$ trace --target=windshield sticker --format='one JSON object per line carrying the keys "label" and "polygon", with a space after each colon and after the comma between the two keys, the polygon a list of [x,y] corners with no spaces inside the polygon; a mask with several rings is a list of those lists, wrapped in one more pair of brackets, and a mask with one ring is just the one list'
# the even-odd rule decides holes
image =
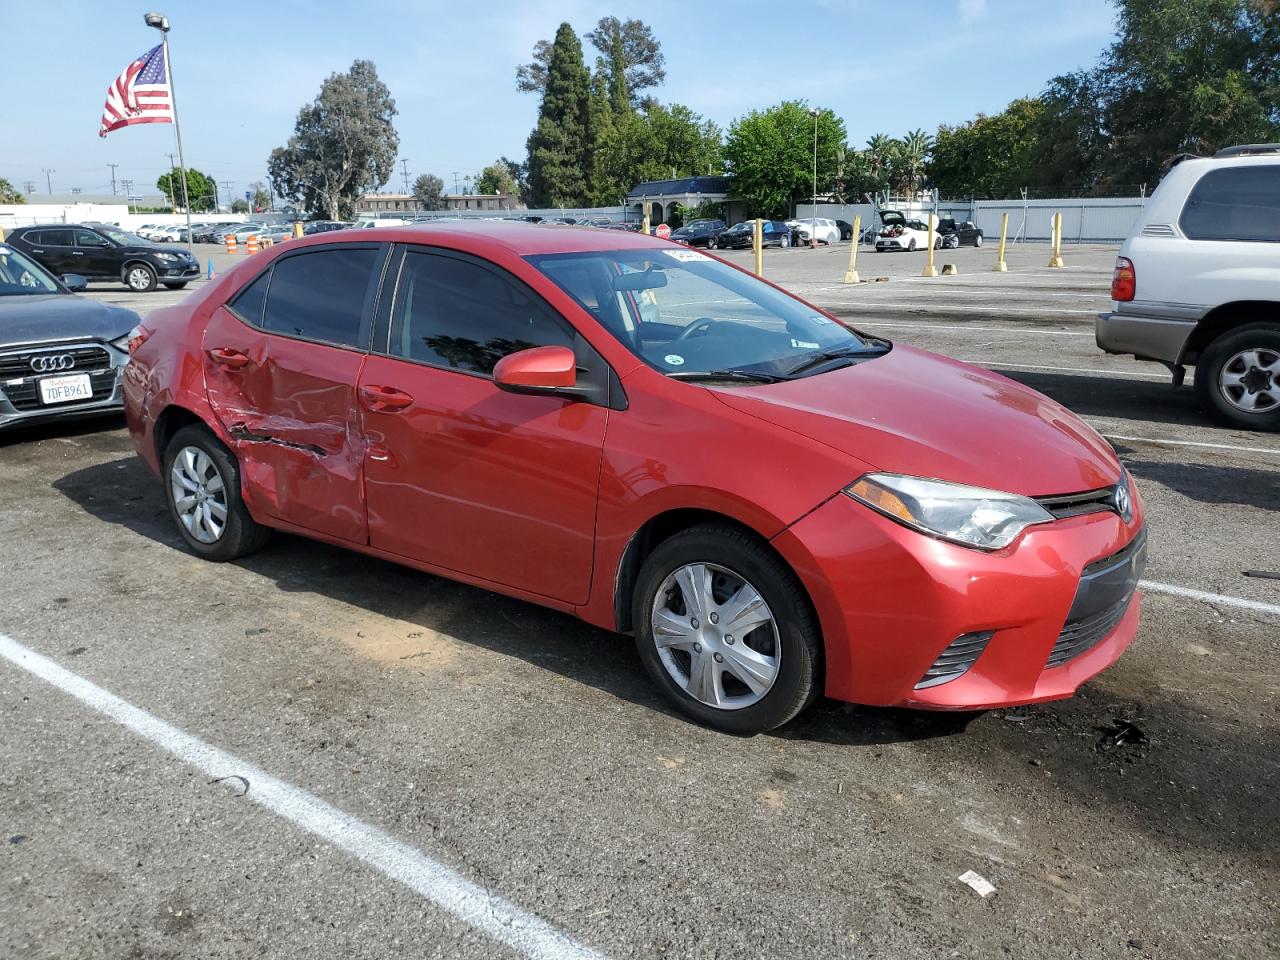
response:
{"label": "windshield sticker", "polygon": [[821,316],[815,315],[808,318],[813,322],[820,325],[827,325],[833,323],[831,319]]}
{"label": "windshield sticker", "polygon": [[664,357],[664,362],[672,366],[678,366],[683,365],[685,361],[682,356],[674,354],[669,354]]}
{"label": "windshield sticker", "polygon": [[8,247],[0,243],[0,255],[8,255],[13,251]]}
{"label": "windshield sticker", "polygon": [[695,261],[705,261],[711,259],[707,256],[694,250],[665,250],[664,253],[668,256],[678,261],[684,262]]}
{"label": "windshield sticker", "polygon": [[820,343],[801,341],[793,338],[790,345],[794,348],[817,349],[820,347]]}

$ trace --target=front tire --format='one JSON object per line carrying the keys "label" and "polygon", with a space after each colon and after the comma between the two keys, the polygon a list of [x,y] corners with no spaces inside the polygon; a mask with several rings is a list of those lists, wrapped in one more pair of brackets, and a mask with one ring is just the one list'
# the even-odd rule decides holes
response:
{"label": "front tire", "polygon": [[1218,419],[1232,426],[1253,430],[1280,431],[1280,325],[1269,323],[1255,323],[1236,329],[1215,339],[1201,355],[1196,367],[1195,388],[1200,404]]}
{"label": "front tire", "polygon": [[181,290],[187,286],[187,281],[181,281],[183,282],[169,283],[165,283],[164,286],[169,290]]}
{"label": "front tire", "polygon": [[983,244],[983,235],[979,234],[975,236],[974,243],[975,247],[981,247]]}
{"label": "front tire", "polygon": [[745,531],[725,524],[704,524],[685,530],[659,545],[646,560],[638,576],[632,604],[637,650],[651,678],[678,709],[703,723],[731,733],[747,735],[768,731],[789,722],[820,694],[821,632],[799,581],[779,557]]}
{"label": "front tire", "polygon": [[156,289],[157,283],[157,276],[155,270],[145,263],[130,264],[125,270],[124,277],[124,283],[132,291],[138,293],[150,292]]}
{"label": "front tire", "polygon": [[192,425],[179,430],[166,446],[163,463],[167,500],[171,517],[188,548],[203,559],[215,562],[230,561],[257,551],[268,541],[270,530],[253,520],[241,498],[238,464],[231,452],[205,427]]}

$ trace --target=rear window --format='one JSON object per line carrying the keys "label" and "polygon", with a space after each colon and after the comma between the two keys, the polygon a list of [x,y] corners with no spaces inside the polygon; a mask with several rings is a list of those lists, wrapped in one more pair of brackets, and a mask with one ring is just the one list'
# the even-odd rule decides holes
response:
{"label": "rear window", "polygon": [[1197,240],[1215,240],[1280,242],[1280,165],[1253,165],[1215,170],[1208,173],[1197,182],[1187,199],[1180,220],[1181,229],[1187,237]]}
{"label": "rear window", "polygon": [[343,346],[367,348],[369,331],[365,320],[375,264],[380,253],[375,247],[328,249],[286,257],[277,262],[272,269],[263,314],[262,327],[270,332]]}

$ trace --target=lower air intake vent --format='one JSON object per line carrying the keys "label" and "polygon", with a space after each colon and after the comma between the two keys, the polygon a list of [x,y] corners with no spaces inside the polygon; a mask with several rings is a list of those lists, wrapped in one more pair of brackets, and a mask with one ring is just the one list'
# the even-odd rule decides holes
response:
{"label": "lower air intake vent", "polygon": [[971,668],[979,657],[994,634],[994,631],[961,635],[948,645],[914,688],[922,689],[942,684],[958,678]]}

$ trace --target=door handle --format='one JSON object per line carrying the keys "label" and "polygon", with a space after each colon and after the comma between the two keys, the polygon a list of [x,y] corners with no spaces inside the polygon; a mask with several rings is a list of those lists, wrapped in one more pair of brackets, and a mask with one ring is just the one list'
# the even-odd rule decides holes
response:
{"label": "door handle", "polygon": [[87,255],[83,252],[78,250],[72,252],[73,257],[74,256],[83,256]]}
{"label": "door handle", "polygon": [[250,363],[250,358],[242,352],[231,348],[218,347],[210,349],[207,353],[211,360],[223,366],[235,369],[242,368]]}
{"label": "door handle", "polygon": [[367,407],[375,412],[393,412],[408,408],[414,401],[414,397],[395,388],[379,385],[362,385],[359,389],[360,397]]}
{"label": "door handle", "polygon": [[40,249],[32,248],[32,253],[37,254],[44,254],[46,250]]}

